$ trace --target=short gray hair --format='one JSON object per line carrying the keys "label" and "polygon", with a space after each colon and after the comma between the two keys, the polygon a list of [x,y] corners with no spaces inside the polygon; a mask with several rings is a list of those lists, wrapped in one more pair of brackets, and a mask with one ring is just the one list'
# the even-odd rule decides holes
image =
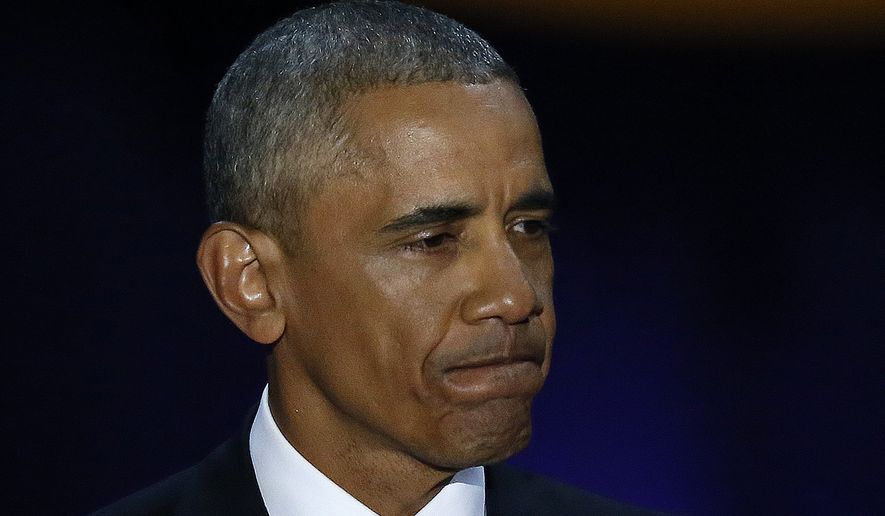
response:
{"label": "short gray hair", "polygon": [[336,2],[299,11],[264,32],[236,59],[217,87],[207,116],[204,162],[208,205],[213,221],[226,220],[265,230],[290,241],[299,234],[296,217],[313,189],[331,171],[339,168],[343,134],[340,107],[351,96],[389,84],[409,85],[439,81],[454,81],[464,84],[487,84],[498,79],[518,84],[517,75],[482,37],[454,20],[423,8],[390,1],[357,0]]}

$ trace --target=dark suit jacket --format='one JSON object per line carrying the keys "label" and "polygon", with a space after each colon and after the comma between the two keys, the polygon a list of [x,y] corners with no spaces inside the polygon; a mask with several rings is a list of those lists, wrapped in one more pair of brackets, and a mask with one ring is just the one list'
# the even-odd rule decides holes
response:
{"label": "dark suit jacket", "polygon": [[[223,444],[200,463],[97,512],[92,516],[267,516],[250,458],[248,441],[252,418],[248,418],[241,433]],[[485,467],[486,493],[486,510],[488,516],[531,515],[598,515],[639,516],[653,513],[620,504],[503,464]]]}

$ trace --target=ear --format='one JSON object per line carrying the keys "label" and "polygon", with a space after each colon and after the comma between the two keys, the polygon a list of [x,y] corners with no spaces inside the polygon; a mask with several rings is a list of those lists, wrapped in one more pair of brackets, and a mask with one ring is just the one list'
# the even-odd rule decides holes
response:
{"label": "ear", "polygon": [[197,252],[197,264],[205,283],[219,307],[232,322],[251,339],[263,344],[272,344],[281,337],[285,329],[285,315],[278,297],[271,291],[269,277],[280,267],[282,255],[275,240],[256,230],[249,229],[234,223],[218,222],[209,227],[204,234]]}

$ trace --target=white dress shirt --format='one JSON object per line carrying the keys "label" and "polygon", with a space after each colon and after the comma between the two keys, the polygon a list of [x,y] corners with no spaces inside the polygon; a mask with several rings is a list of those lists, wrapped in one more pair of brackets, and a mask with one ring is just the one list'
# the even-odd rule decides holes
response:
{"label": "white dress shirt", "polygon": [[[268,402],[268,388],[265,387],[256,416],[251,428],[249,442],[250,454],[262,498],[270,516],[316,515],[331,516],[370,516],[376,514],[322,473],[309,462],[287,441],[273,419]],[[418,512],[417,516],[483,516],[485,512],[485,481],[483,468],[479,466],[459,471],[445,487]]]}

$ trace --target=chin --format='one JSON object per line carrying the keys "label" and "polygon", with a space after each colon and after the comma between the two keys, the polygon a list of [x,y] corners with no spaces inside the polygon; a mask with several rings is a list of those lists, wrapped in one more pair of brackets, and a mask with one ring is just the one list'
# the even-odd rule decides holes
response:
{"label": "chin", "polygon": [[442,428],[445,436],[439,441],[446,444],[443,448],[439,448],[431,462],[437,466],[448,469],[460,469],[503,461],[525,448],[529,442],[532,431],[530,412],[531,400],[507,398],[509,399],[491,400],[469,410],[450,414]]}

